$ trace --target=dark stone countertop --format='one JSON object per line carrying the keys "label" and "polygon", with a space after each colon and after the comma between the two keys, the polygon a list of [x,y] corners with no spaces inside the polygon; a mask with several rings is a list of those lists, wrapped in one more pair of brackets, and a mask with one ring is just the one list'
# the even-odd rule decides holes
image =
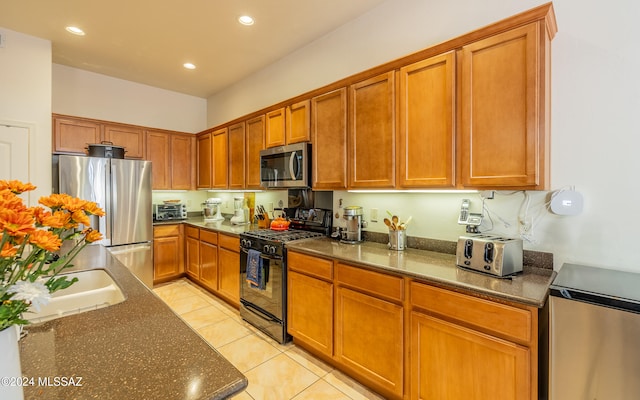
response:
{"label": "dark stone countertop", "polygon": [[455,267],[455,255],[410,248],[403,251],[390,251],[387,245],[373,242],[363,242],[359,244],[345,244],[329,239],[306,239],[286,243],[287,249],[317,256],[322,256],[379,270],[383,272],[405,276],[478,295],[483,295],[538,307],[543,307],[548,297],[550,285],[556,275],[553,270],[543,268],[527,267],[520,273],[508,278],[500,278]]}
{"label": "dark stone countertop", "polygon": [[[28,334],[20,340],[21,361],[23,377],[34,378],[35,385],[24,387],[25,399],[90,399],[97,398],[120,399],[224,399],[242,390],[248,385],[246,377],[206,342],[181,319],[159,298],[147,288],[101,246],[94,245],[86,247],[74,262],[74,270],[106,268],[126,296],[126,301],[108,307],[25,327]],[[53,385],[55,377],[72,378],[82,377],[81,387]],[[50,378],[52,385],[38,385],[38,378]]]}
{"label": "dark stone countertop", "polygon": [[233,225],[228,220],[204,223],[203,217],[193,217],[185,220],[154,222],[154,226],[177,224],[183,223],[197,227],[215,231],[237,237],[241,233],[257,229],[257,225],[253,224]]}

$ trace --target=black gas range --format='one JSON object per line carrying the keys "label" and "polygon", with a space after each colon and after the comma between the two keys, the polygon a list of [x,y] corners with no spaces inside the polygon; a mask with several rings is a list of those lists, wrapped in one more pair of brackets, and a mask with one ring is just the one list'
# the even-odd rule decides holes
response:
{"label": "black gas range", "polygon": [[327,237],[331,230],[332,210],[314,209],[299,209],[295,214],[298,218],[290,219],[290,229],[282,230],[261,229],[244,232],[240,234],[240,273],[241,277],[240,286],[240,313],[243,319],[257,327],[280,343],[285,343],[292,339],[287,332],[286,310],[287,300],[287,270],[286,263],[287,259],[285,243],[297,240]]}

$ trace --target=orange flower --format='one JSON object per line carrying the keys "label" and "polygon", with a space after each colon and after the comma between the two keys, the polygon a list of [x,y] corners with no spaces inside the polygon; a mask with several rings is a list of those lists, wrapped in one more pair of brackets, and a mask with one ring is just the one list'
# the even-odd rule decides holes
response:
{"label": "orange flower", "polygon": [[85,232],[85,240],[90,243],[91,243],[102,240],[103,239],[102,235],[99,231],[89,228],[83,231],[84,234]]}
{"label": "orange flower", "polygon": [[34,224],[35,220],[33,213],[29,210],[21,211],[17,211],[9,209],[0,209],[0,231],[4,231],[10,235],[18,237],[27,235],[35,230]]}
{"label": "orange flower", "polygon": [[67,225],[71,222],[71,217],[69,213],[64,211],[56,211],[52,214],[48,213],[50,215],[44,215],[41,221],[41,225],[53,228],[67,228]]}
{"label": "orange flower", "polygon": [[0,180],[0,190],[7,189],[16,194],[18,194],[36,189],[36,187],[30,183],[23,183],[18,180],[9,180],[11,181],[4,180]]}
{"label": "orange flower", "polygon": [[11,209],[17,211],[22,211],[26,209],[26,207],[23,203],[22,199],[18,197],[18,196],[8,189],[2,189],[0,192],[0,209]]}
{"label": "orange flower", "polygon": [[87,201],[84,208],[85,212],[86,212],[90,214],[100,216],[100,217],[105,215],[105,213],[102,209],[98,207],[97,203],[89,201]]}
{"label": "orange flower", "polygon": [[29,243],[30,243],[47,251],[57,251],[60,247],[62,243],[61,239],[56,235],[52,232],[44,230],[37,230],[29,236]]}
{"label": "orange flower", "polygon": [[17,248],[7,242],[0,251],[0,257],[14,257],[17,253]]}
{"label": "orange flower", "polygon": [[83,210],[76,210],[78,211],[74,211],[71,215],[71,219],[76,222],[85,225],[90,225],[90,220],[89,218]]}
{"label": "orange flower", "polygon": [[77,211],[83,210],[85,205],[86,205],[87,201],[76,198],[69,196],[68,196],[62,205],[62,208],[74,213]]}
{"label": "orange flower", "polygon": [[67,194],[52,194],[46,197],[41,197],[38,202],[43,205],[52,209],[61,207],[72,198],[72,197]]}

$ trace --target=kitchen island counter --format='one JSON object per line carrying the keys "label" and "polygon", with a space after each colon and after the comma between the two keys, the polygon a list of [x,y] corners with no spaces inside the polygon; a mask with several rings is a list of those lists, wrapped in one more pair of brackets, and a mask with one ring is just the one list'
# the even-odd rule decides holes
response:
{"label": "kitchen island counter", "polygon": [[[122,399],[224,399],[246,388],[248,380],[232,364],[211,347],[152,292],[147,288],[101,246],[93,245],[86,247],[74,262],[75,267],[69,271],[96,268],[105,268],[120,287],[127,299],[123,302],[104,308],[25,327],[28,334],[20,340],[21,358],[23,377],[33,378],[34,384],[24,387],[25,399],[78,399],[99,398]],[[56,379],[64,381],[82,385],[54,385]]]}
{"label": "kitchen island counter", "polygon": [[286,244],[287,249],[317,256],[330,258],[412,278],[467,292],[476,295],[484,295],[534,306],[539,308],[544,306],[548,297],[549,287],[556,274],[553,270],[525,266],[524,271],[511,277],[501,278],[463,269],[456,267],[456,255],[410,248],[403,251],[390,251],[387,245],[373,242],[363,242],[359,244],[346,244],[330,239],[310,239],[290,242]]}

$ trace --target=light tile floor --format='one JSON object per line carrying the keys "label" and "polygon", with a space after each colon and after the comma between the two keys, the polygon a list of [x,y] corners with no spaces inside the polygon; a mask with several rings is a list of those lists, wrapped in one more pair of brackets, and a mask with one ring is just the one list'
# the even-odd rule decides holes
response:
{"label": "light tile floor", "polygon": [[221,300],[186,279],[181,279],[169,283],[155,286],[153,291],[163,300],[186,322],[247,377],[249,383],[246,390],[233,398],[238,400],[249,399],[259,400],[266,399],[284,400],[289,399],[301,400],[306,399],[322,400],[383,399],[362,385],[291,343],[281,345],[241,319],[238,311]]}

